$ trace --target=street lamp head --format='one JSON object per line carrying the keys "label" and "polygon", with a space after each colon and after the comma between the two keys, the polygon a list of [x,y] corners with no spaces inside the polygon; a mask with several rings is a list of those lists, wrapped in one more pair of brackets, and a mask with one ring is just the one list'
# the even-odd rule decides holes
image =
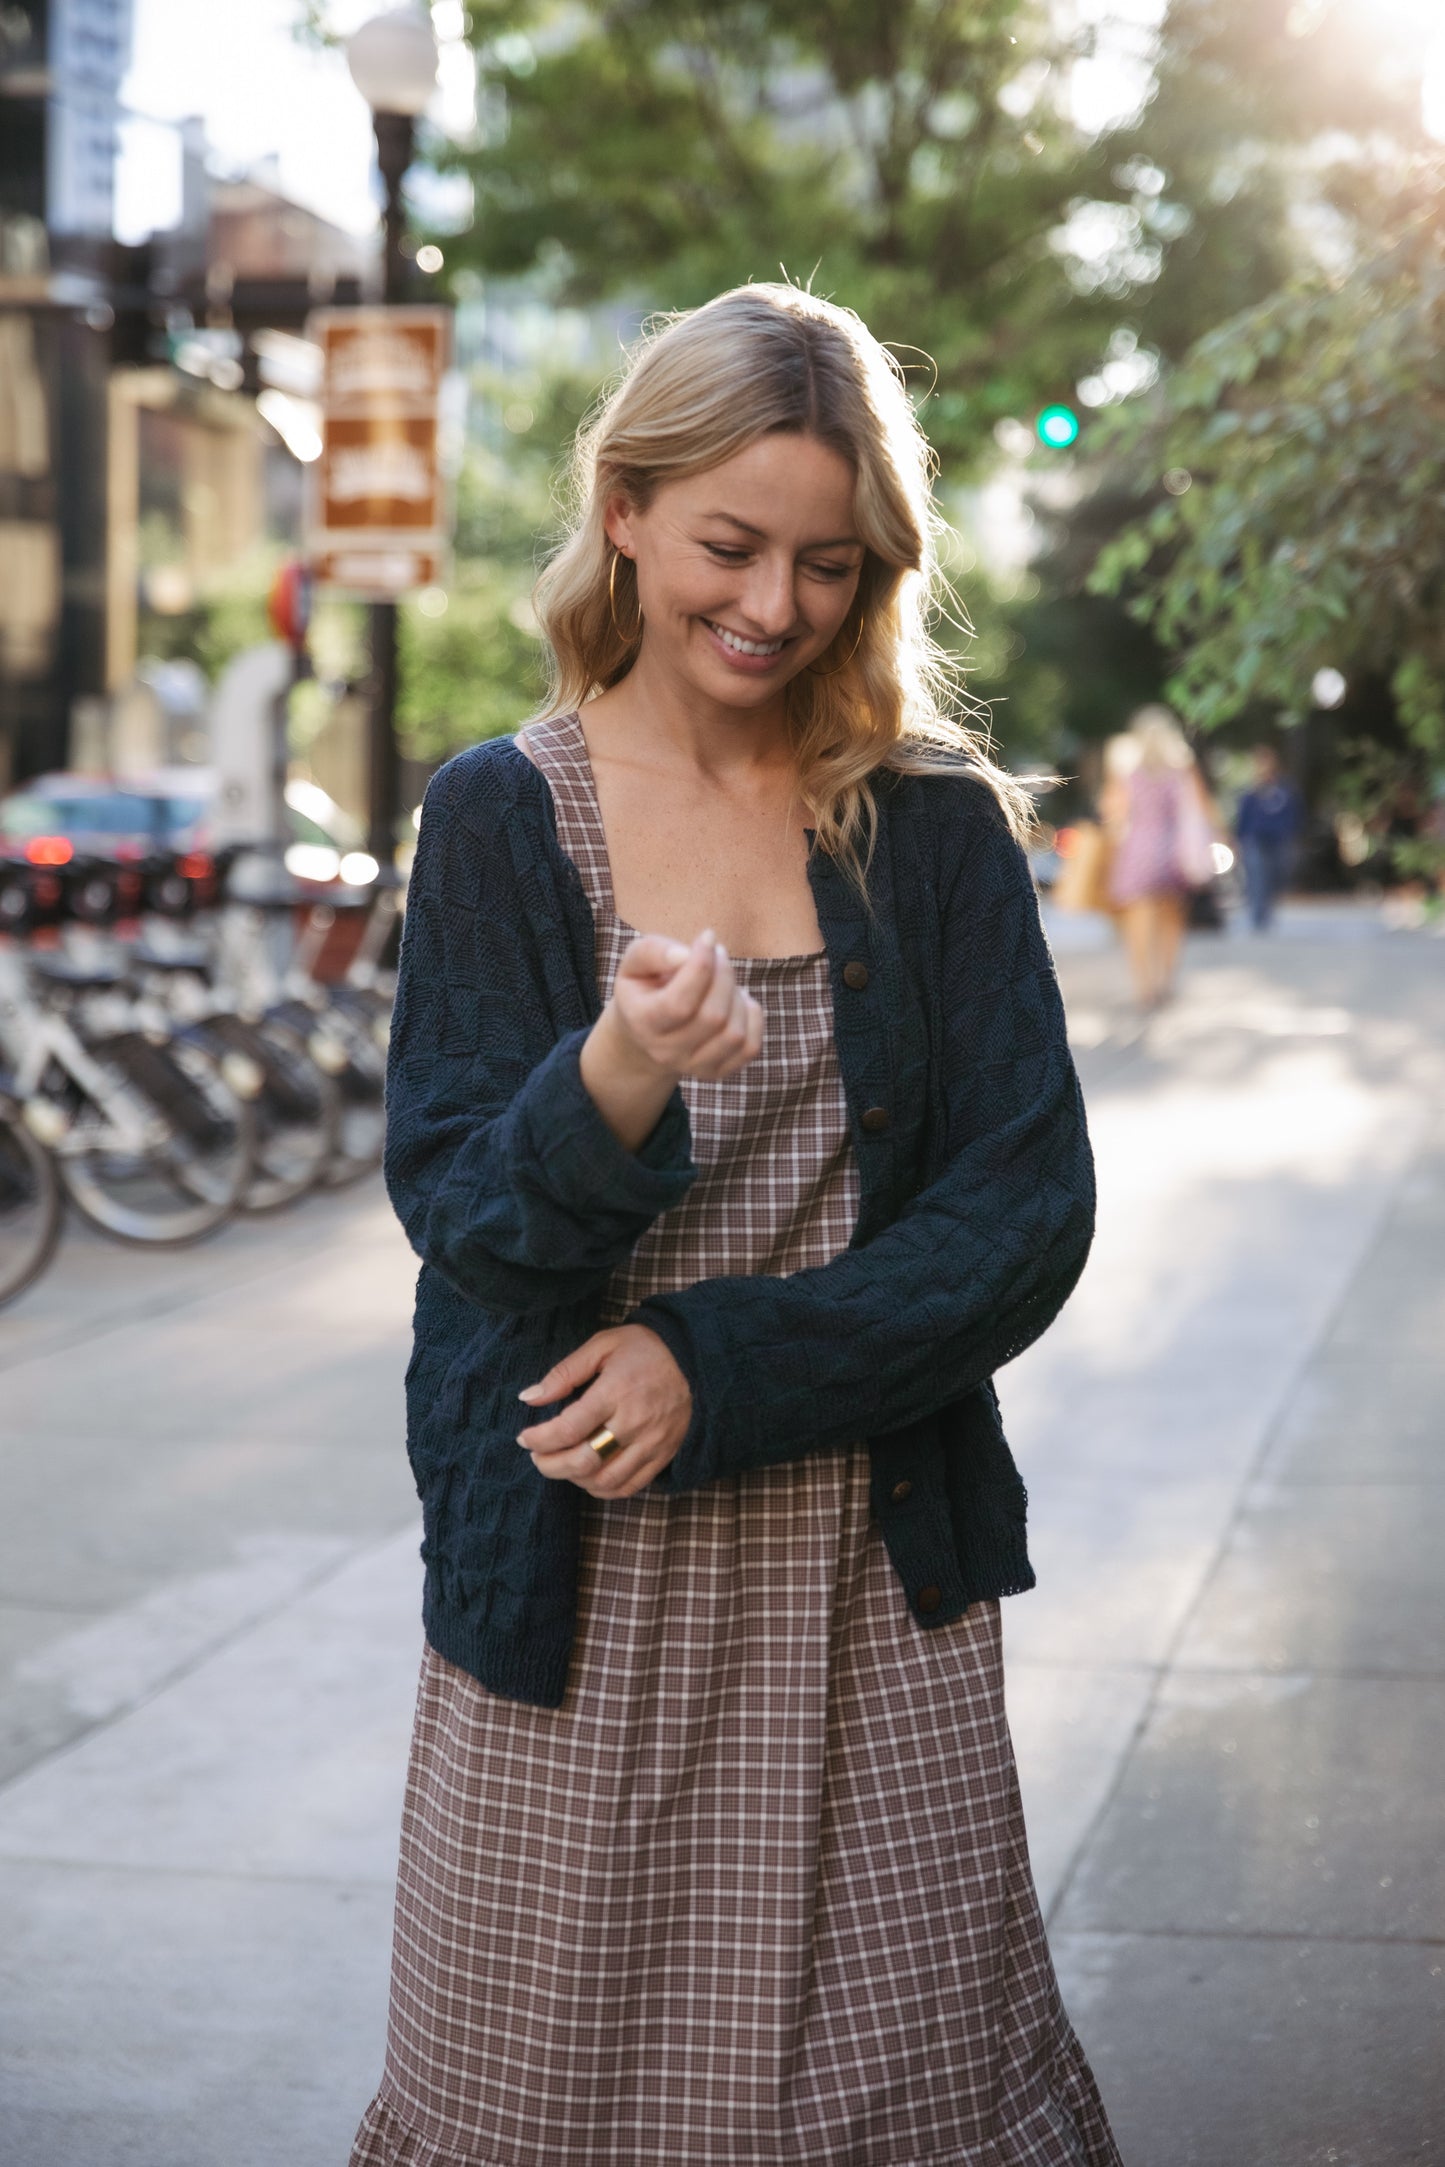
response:
{"label": "street lamp head", "polygon": [[438,49],[429,14],[412,7],[398,7],[369,19],[348,40],[347,57],[352,79],[374,113],[389,113],[414,118],[426,108],[437,82]]}

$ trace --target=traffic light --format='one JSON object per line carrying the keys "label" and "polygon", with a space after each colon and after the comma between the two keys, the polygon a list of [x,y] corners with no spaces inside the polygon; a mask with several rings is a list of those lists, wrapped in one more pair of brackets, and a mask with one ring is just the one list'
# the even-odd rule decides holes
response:
{"label": "traffic light", "polygon": [[1066,450],[1076,442],[1080,433],[1079,417],[1069,405],[1055,404],[1042,409],[1036,420],[1035,432],[1040,442],[1049,449]]}

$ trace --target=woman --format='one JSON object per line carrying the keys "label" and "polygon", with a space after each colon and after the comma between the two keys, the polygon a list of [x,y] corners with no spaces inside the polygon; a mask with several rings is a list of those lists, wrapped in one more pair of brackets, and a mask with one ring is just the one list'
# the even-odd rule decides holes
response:
{"label": "woman", "polygon": [[1112,847],[1108,884],[1109,898],[1117,914],[1138,1007],[1147,1014],[1162,1005],[1172,994],[1187,919],[1189,890],[1205,886],[1213,876],[1211,816],[1197,766],[1175,718],[1167,708],[1152,705],[1137,712],[1125,734],[1111,740],[1106,753],[1106,779],[1100,800],[1101,818]]}
{"label": "woman", "polygon": [[1092,2078],[1060,2005],[1033,1890],[1001,1694],[998,1597],[1029,1585],[1023,1490],[1003,1440],[989,1374],[1047,1327],[1081,1271],[1093,1224],[1089,1152],[1054,981],[1017,835],[1025,808],[964,732],[943,720],[924,620],[933,575],[927,453],[893,364],[854,316],[787,287],[748,287],[675,321],[647,344],[578,447],[577,521],[537,596],[556,664],[552,702],[522,736],[463,753],[430,786],[413,877],[392,1048],[388,1182],[422,1266],[409,1390],[410,1449],[424,1504],[427,1644],[406,1803],[386,2072],[354,2148],[353,2167],[772,2167],[783,2160],[841,2167],[1105,2167],[1117,2158]]}

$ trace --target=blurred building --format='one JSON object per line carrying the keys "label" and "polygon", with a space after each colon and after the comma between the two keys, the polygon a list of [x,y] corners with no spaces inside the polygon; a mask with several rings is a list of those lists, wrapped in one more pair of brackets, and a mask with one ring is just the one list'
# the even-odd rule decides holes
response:
{"label": "blurred building", "polygon": [[213,583],[268,535],[298,527],[306,384],[299,332],[312,305],[362,299],[373,271],[368,247],[285,199],[264,175],[221,183],[208,176],[200,122],[181,124],[182,186],[179,225],[137,247],[119,247],[112,236],[120,86],[130,58],[131,0],[29,0],[0,6],[0,787],[72,757],[103,758],[111,713],[132,699],[145,616],[184,618]]}

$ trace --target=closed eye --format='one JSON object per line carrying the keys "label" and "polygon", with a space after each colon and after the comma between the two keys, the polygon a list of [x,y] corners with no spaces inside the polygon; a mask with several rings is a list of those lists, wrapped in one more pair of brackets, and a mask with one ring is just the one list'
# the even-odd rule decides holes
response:
{"label": "closed eye", "polygon": [[704,546],[715,560],[732,566],[746,562],[749,552],[742,549],[705,541]]}

